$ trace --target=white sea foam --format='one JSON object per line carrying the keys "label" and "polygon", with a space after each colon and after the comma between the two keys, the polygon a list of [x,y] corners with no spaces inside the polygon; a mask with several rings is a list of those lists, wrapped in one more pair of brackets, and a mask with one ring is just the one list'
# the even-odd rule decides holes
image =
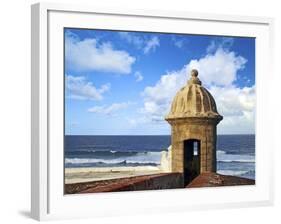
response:
{"label": "white sea foam", "polygon": [[146,153],[140,152],[142,153],[137,153],[136,155],[130,156],[122,156],[118,158],[109,159],[103,158],[105,159],[97,158],[66,158],[65,161],[66,164],[93,164],[98,163],[111,164],[109,165],[116,164],[124,163],[127,164],[153,164],[157,165],[160,164],[161,154],[161,152],[144,152]]}
{"label": "white sea foam", "polygon": [[[133,164],[137,165],[146,164],[151,164],[160,165],[161,161],[162,152],[139,152],[132,155],[131,153],[121,152],[111,150],[109,155],[101,158],[97,157],[96,159],[94,156],[91,158],[78,158],[80,157],[72,158],[66,158],[65,163],[69,165],[74,164],[72,165],[87,164],[100,164],[100,163],[111,166],[115,164]],[[228,154],[222,150],[217,150],[217,162],[231,163],[235,162],[246,163],[255,163],[255,155],[232,154]]]}
{"label": "white sea foam", "polygon": [[240,176],[249,172],[249,171],[242,170],[242,171],[225,170],[218,170],[217,173],[224,175],[239,176]]}
{"label": "white sea foam", "polygon": [[251,163],[255,162],[255,156],[253,155],[237,154],[227,154],[223,151],[217,151],[217,161],[220,162],[236,162],[247,163]]}
{"label": "white sea foam", "polygon": [[103,159],[87,158],[66,158],[65,160],[66,164],[77,164],[94,163],[100,163],[115,164],[123,162],[124,160],[117,159],[107,160]]}
{"label": "white sea foam", "polygon": [[226,152],[222,150],[217,150],[217,155],[220,154],[226,154]]}

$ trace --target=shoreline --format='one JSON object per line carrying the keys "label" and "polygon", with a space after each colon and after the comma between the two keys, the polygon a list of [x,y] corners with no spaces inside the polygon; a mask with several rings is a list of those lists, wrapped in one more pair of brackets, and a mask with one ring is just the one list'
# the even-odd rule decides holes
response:
{"label": "shoreline", "polygon": [[150,175],[162,173],[166,173],[165,172],[160,166],[144,166],[130,167],[126,167],[122,166],[124,167],[85,167],[65,168],[65,184],[81,183],[93,181],[110,180],[112,179],[123,178],[141,176],[146,175]]}
{"label": "shoreline", "polygon": [[[130,166],[108,167],[81,167],[65,168],[65,184],[69,184],[82,183],[94,181],[112,180],[114,179],[125,178],[136,177],[146,175],[152,175],[162,173],[170,173],[172,172],[168,169],[163,168],[163,166],[159,165],[157,166]],[[217,173],[220,175],[231,176],[250,179],[255,181],[255,178],[245,177],[237,175],[222,173],[218,171]]]}

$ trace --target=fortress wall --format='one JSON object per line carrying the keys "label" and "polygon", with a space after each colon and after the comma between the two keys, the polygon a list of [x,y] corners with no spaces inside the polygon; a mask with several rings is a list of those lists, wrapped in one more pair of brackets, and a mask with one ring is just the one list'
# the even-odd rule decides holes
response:
{"label": "fortress wall", "polygon": [[98,181],[85,183],[69,184],[65,184],[65,193],[69,194],[80,193],[85,193],[108,192],[132,191],[141,190],[149,190],[166,189],[170,189],[181,188],[184,186],[183,181],[183,177],[181,173],[163,173],[159,174],[149,175],[127,178],[122,178],[104,181]]}
{"label": "fortress wall", "polygon": [[184,186],[183,181],[183,177],[181,173],[169,173],[165,174],[162,174],[158,176],[150,177],[149,176],[143,180],[137,181],[133,183],[129,183],[125,186],[121,186],[120,188],[113,189],[110,191],[127,191],[146,190],[169,189],[181,188]]}

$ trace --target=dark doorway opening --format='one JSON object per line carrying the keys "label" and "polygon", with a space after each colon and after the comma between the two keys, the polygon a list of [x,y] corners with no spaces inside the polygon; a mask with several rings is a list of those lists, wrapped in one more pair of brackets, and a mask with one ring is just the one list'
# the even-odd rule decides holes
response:
{"label": "dark doorway opening", "polygon": [[184,141],[184,182],[185,186],[191,182],[194,178],[200,174],[200,140],[193,139],[189,139]]}

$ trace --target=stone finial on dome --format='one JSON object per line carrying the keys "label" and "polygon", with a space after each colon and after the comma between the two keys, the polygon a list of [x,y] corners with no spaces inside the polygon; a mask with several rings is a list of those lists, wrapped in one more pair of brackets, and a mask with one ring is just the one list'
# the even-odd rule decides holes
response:
{"label": "stone finial on dome", "polygon": [[198,74],[198,70],[194,69],[192,69],[191,72],[191,76],[196,77],[197,77],[199,73]]}
{"label": "stone finial on dome", "polygon": [[188,83],[189,85],[194,84],[201,85],[202,83],[198,77],[197,77],[199,73],[198,74],[198,70],[194,69],[192,69],[190,73],[191,75],[191,77],[188,81]]}
{"label": "stone finial on dome", "polygon": [[166,120],[174,120],[188,118],[213,119],[218,122],[222,120],[222,116],[218,113],[215,101],[213,97],[209,91],[201,85],[201,82],[198,77],[198,71],[194,69],[191,72],[191,76],[186,86],[182,87],[177,93],[173,99],[170,111],[166,117],[165,116]]}

